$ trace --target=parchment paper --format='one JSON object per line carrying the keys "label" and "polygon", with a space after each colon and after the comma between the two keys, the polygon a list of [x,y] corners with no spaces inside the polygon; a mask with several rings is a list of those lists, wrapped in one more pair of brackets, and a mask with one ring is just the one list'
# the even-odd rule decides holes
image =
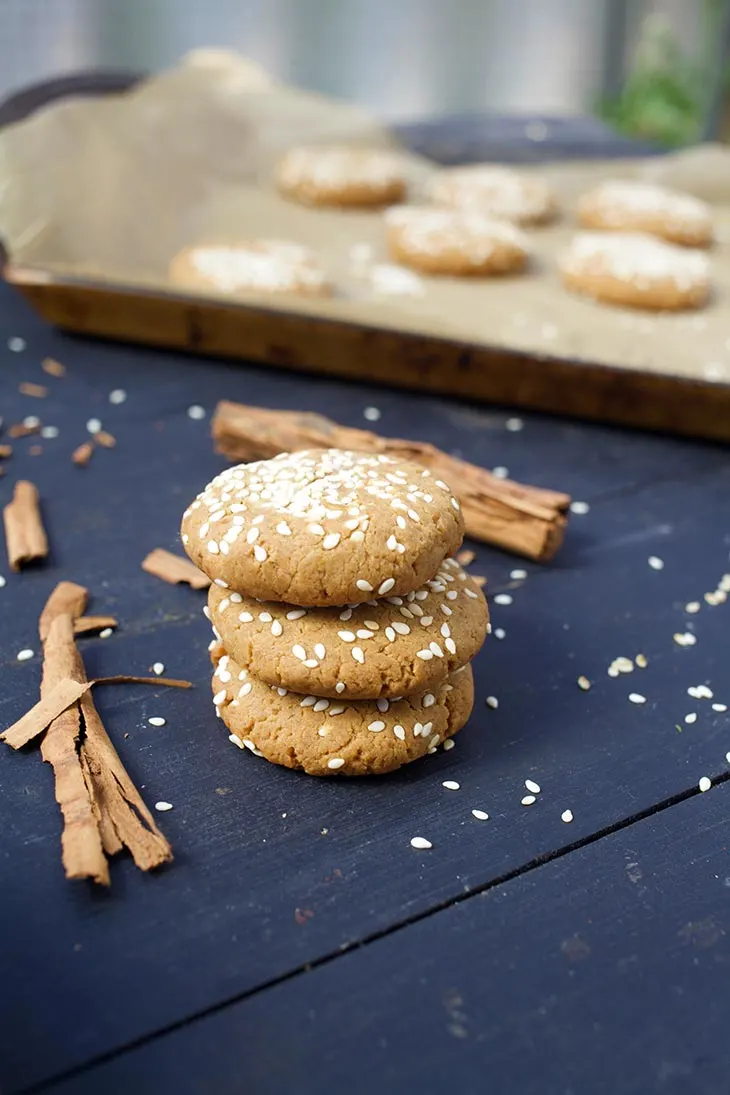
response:
{"label": "parchment paper", "polygon": [[[308,209],[278,197],[270,180],[280,153],[295,143],[335,142],[397,149],[394,138],[359,108],[268,81],[265,74],[234,54],[205,52],[118,97],[63,101],[0,133],[0,234],[14,263],[108,281],[167,288],[167,265],[178,248],[200,242],[226,242],[261,237],[295,240],[314,247],[323,257],[337,287],[337,297],[328,301],[265,297],[267,307],[326,315],[375,325],[537,352],[730,384],[730,151],[721,146],[707,146],[655,160],[556,164],[536,169],[553,181],[564,211],[558,224],[529,233],[535,255],[526,276],[502,279],[418,278],[416,296],[378,290],[372,268],[388,262],[381,214]],[[658,315],[600,305],[566,293],[555,272],[555,258],[576,229],[573,212],[578,194],[607,177],[647,177],[701,196],[715,205],[719,240],[712,254],[715,289],[710,306],[696,313]],[[428,162],[405,153],[415,201],[433,167]]]}

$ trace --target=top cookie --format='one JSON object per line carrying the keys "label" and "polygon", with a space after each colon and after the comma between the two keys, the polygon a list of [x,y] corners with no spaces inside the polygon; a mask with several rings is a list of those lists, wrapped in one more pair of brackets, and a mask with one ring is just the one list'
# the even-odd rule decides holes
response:
{"label": "top cookie", "polygon": [[466,210],[508,220],[521,225],[541,224],[553,219],[557,211],[555,199],[549,186],[543,179],[500,166],[488,164],[477,164],[464,167],[444,169],[436,174],[431,183],[429,195],[434,204]]}
{"label": "top cookie", "polygon": [[373,597],[404,594],[417,589],[434,576],[444,558],[459,548],[464,528],[460,506],[448,485],[417,464],[377,455],[330,449],[282,454],[270,460],[235,466],[217,476],[184,513],[182,524],[182,541],[189,556],[216,584],[264,600],[282,601],[301,606],[322,606],[361,603]]}
{"label": "top cookie", "polygon": [[376,206],[400,201],[405,196],[406,182],[402,157],[380,150],[341,146],[325,147],[312,146],[291,149],[281,160],[277,172],[277,182],[280,192],[287,197],[308,205],[360,207]]}
{"label": "top cookie", "polygon": [[578,213],[581,225],[585,228],[645,232],[676,244],[692,247],[709,247],[713,237],[712,213],[708,205],[694,197],[651,184],[635,181],[614,180],[602,183],[580,199]]}
{"label": "top cookie", "polygon": [[289,293],[311,296],[330,296],[333,290],[317,255],[307,248],[294,242],[271,240],[254,240],[233,245],[204,245],[184,248],[174,256],[169,268],[169,277],[172,284],[233,296],[255,292],[270,294]]}

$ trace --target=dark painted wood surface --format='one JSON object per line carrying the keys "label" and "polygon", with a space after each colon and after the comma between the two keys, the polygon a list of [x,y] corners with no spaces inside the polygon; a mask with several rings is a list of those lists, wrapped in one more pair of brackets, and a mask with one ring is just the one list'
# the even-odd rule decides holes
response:
{"label": "dark painted wood surface", "polygon": [[[99,704],[115,742],[150,803],[164,798],[175,807],[160,820],[175,845],[176,863],[157,877],[143,877],[125,860],[114,865],[111,895],[63,881],[59,859],[59,821],[50,772],[36,756],[0,751],[0,1031],[0,1084],[4,1093],[23,1090],[188,1019],[455,900],[693,788],[701,775],[726,772],[728,717],[686,696],[688,685],[710,682],[719,700],[729,701],[726,605],[686,618],[681,606],[712,589],[728,566],[730,456],[721,448],[531,417],[519,433],[506,430],[507,412],[475,410],[463,404],[263,370],[82,342],[46,330],[7,289],[0,292],[0,391],[6,424],[34,413],[61,430],[38,457],[28,453],[36,438],[18,441],[0,490],[5,503],[17,476],[31,477],[40,487],[54,555],[47,566],[8,577],[1,594],[2,723],[16,719],[37,697],[39,659],[17,663],[17,650],[36,647],[36,617],[49,591],[61,577],[79,580],[92,589],[94,610],[117,612],[122,626],[114,638],[83,641],[90,673],[143,672],[156,660],[196,683],[193,694],[139,689],[99,691]],[[179,514],[191,495],[223,464],[212,452],[207,421],[191,421],[186,409],[196,402],[210,410],[221,396],[267,405],[321,410],[350,425],[362,424],[366,405],[379,406],[383,432],[425,438],[487,466],[506,465],[514,476],[567,490],[592,505],[588,515],[573,517],[564,550],[551,568],[527,567],[528,579],[513,583],[508,574],[523,563],[480,546],[473,571],[489,575],[491,592],[512,591],[513,604],[494,607],[494,622],[507,636],[491,640],[476,662],[477,707],[456,748],[382,781],[318,781],[277,769],[231,747],[211,713],[202,594],[166,586],[140,571],[138,562],[152,546],[176,547]],[[72,467],[69,456],[95,414],[119,440],[115,451],[99,451],[86,469]],[[612,658],[642,651],[649,668],[611,681],[605,671]],[[46,401],[19,396],[17,384],[39,379],[52,390]],[[48,353],[68,365],[65,380],[44,377],[39,362]],[[544,788],[535,807],[519,805],[529,776]],[[682,650],[671,639],[690,622],[700,641]],[[408,840],[419,833],[435,842],[430,854],[412,851]],[[419,1045],[429,1037],[429,1009],[412,1031]],[[15,355],[4,348],[12,335],[26,338],[27,350]],[[129,392],[125,404],[110,406],[107,394],[117,387]],[[581,672],[596,682],[587,694],[574,683]],[[697,724],[675,728],[692,709],[700,712]],[[627,702],[632,689],[648,696],[643,707]],[[665,559],[662,572],[648,568],[651,553]],[[153,713],[167,717],[163,729],[146,725]],[[461,782],[458,794],[441,788],[444,778]],[[490,822],[475,821],[471,809],[487,809]],[[456,965],[472,964],[467,941]],[[483,703],[490,693],[501,700],[496,712]],[[559,819],[568,806],[576,816],[571,826]],[[314,1069],[309,1090],[322,1090]]]}
{"label": "dark painted wood surface", "polygon": [[53,1089],[56,1095],[120,1095],[125,1092],[235,1095],[243,1091],[266,1095],[299,1090],[391,1095],[407,1092],[513,1095],[727,1095],[730,1058],[727,1024],[730,1007],[730,862],[726,842],[730,790],[724,785],[684,802],[402,930],[123,1055]]}

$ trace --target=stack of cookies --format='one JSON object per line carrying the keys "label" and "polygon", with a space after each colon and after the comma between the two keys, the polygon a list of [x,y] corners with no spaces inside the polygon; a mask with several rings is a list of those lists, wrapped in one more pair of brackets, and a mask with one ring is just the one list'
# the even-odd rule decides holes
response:
{"label": "stack of cookies", "polygon": [[216,639],[212,645],[214,703],[233,740],[273,762],[319,775],[366,775],[390,771],[435,749],[462,728],[473,707],[473,679],[469,662],[482,645],[488,628],[488,610],[482,591],[452,557],[464,536],[460,506],[447,484],[419,465],[392,458],[333,449],[303,451],[228,469],[214,479],[183,514],[182,541],[189,556],[211,579],[208,608]]}

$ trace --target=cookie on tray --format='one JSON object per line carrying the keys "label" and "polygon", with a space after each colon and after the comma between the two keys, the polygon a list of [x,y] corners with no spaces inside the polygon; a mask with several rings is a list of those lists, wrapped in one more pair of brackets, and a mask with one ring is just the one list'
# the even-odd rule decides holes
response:
{"label": "cookie on tray", "polygon": [[418,693],[394,701],[351,701],[303,695],[263,683],[252,676],[225,653],[221,653],[212,678],[213,704],[229,731],[244,747],[276,764],[323,776],[359,776],[384,774],[437,749],[440,744],[464,726],[473,708],[473,677],[470,665],[457,670],[431,693]]}
{"label": "cookie on tray", "polygon": [[283,157],[278,166],[276,179],[279,190],[286,197],[307,205],[347,207],[373,207],[401,201],[405,195],[406,181],[403,159],[396,154],[374,149],[339,146],[313,146],[290,149]]}
{"label": "cookie on tray", "polygon": [[560,260],[560,269],[564,283],[569,289],[603,302],[657,311],[700,308],[707,300],[710,289],[709,263],[704,253],[670,244],[649,235],[612,232],[585,232],[576,236]]}
{"label": "cookie on tray", "polygon": [[428,195],[435,204],[508,220],[520,225],[529,226],[546,223],[555,218],[557,206],[552,190],[545,180],[537,176],[492,164],[476,164],[460,167],[443,169],[435,174],[430,184]]}
{"label": "cookie on tray", "polygon": [[489,612],[481,589],[453,559],[446,559],[433,579],[418,591],[340,608],[297,608],[278,602],[263,602],[211,585],[208,600],[210,619],[231,657],[263,682],[300,692],[354,699],[372,699],[409,694],[438,686],[452,671],[471,660],[485,640]]}
{"label": "cookie on tray", "polygon": [[517,273],[525,267],[530,248],[525,237],[512,223],[472,211],[443,209],[432,206],[404,206],[395,207],[386,213],[387,236],[390,255],[395,261],[425,274],[470,277],[485,277]]}
{"label": "cookie on tray", "polygon": [[656,185],[638,181],[613,180],[604,182],[583,196],[578,204],[578,217],[582,226],[589,229],[629,231],[647,233],[679,245],[703,248],[709,247],[713,239],[713,221],[711,207],[697,198]]}
{"label": "cookie on tray", "polygon": [[464,524],[460,506],[449,486],[420,465],[384,456],[332,449],[284,453],[270,460],[234,466],[219,474],[183,513],[182,542],[192,561],[218,585],[263,600],[283,601],[300,606],[347,605],[390,595],[400,596],[418,588],[435,575],[445,557],[454,553],[463,538]]}
{"label": "cookie on tray", "polygon": [[332,287],[319,257],[311,250],[297,243],[273,240],[254,240],[233,245],[214,244],[186,247],[176,254],[169,266],[169,280],[176,285],[205,292],[236,296],[254,293],[271,294],[294,294],[319,297],[332,295]]}

